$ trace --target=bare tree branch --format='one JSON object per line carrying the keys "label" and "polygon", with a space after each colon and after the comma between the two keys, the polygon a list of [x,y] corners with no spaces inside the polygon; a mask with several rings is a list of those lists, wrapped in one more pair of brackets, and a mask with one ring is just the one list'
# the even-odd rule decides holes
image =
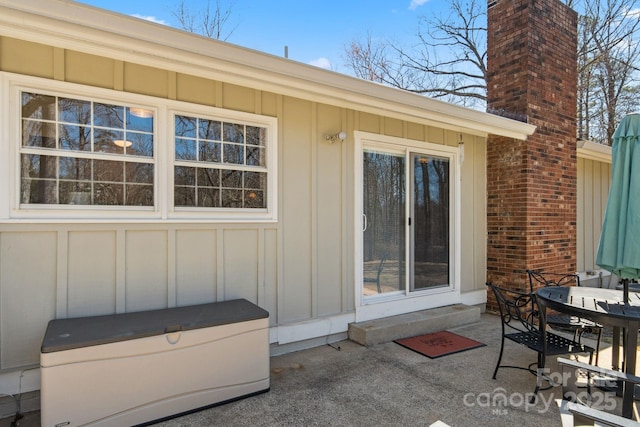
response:
{"label": "bare tree branch", "polygon": [[212,8],[211,0],[207,0],[206,7],[202,9],[194,11],[189,9],[185,0],[182,0],[173,12],[174,17],[178,20],[182,29],[186,31],[202,35],[211,38],[225,41],[230,37],[237,27],[237,26],[226,32],[225,28],[228,23],[232,13],[232,9],[236,2],[229,3],[227,7],[223,8],[220,0],[216,0]]}
{"label": "bare tree branch", "polygon": [[[375,41],[369,33],[364,42],[352,41],[346,53],[346,64],[358,77],[475,108],[483,108],[486,104],[486,31],[486,3],[479,4],[478,0],[450,0],[450,14],[444,17],[420,18],[416,45],[408,47],[386,41]],[[565,4],[580,11],[578,33],[578,137],[609,144],[617,123],[627,114],[640,106],[640,81],[638,64],[640,60],[640,11],[637,0],[567,0]]]}
{"label": "bare tree branch", "polygon": [[638,46],[638,34],[640,30],[640,19],[638,10],[634,0],[584,0],[584,12],[579,21],[580,28],[578,114],[578,134],[580,138],[591,139],[610,146],[617,125],[622,118],[640,104],[629,95],[638,91],[637,63],[640,58],[640,50]]}
{"label": "bare tree branch", "polygon": [[483,107],[486,101],[486,8],[475,0],[450,0],[451,12],[447,17],[421,18],[417,45],[409,48],[389,42],[379,42],[373,44],[370,33],[364,42],[352,41],[346,53],[346,64],[358,77],[379,82],[410,91],[463,104]]}
{"label": "bare tree branch", "polygon": [[345,49],[345,60],[347,65],[354,73],[358,78],[382,83],[385,80],[383,76],[386,72],[387,65],[386,60],[386,43],[373,41],[370,33],[368,33],[365,40],[361,41],[356,40],[352,40]]}

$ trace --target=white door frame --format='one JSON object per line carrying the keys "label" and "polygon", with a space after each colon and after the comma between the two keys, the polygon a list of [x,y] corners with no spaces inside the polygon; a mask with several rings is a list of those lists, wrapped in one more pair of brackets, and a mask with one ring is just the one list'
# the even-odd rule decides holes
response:
{"label": "white door frame", "polygon": [[[461,240],[460,185],[459,148],[388,136],[356,131],[354,135],[355,143],[354,164],[354,214],[355,304],[357,322],[412,312],[432,308],[461,303],[460,284]],[[450,160],[450,202],[451,206],[450,227],[450,286],[411,292],[407,291],[401,294],[363,298],[363,151],[365,147],[387,149],[391,152],[403,151],[409,159],[409,152],[414,152],[445,157]],[[410,245],[410,239],[406,238],[406,244]],[[410,189],[409,184],[404,187]],[[407,216],[409,207],[407,202]]]}

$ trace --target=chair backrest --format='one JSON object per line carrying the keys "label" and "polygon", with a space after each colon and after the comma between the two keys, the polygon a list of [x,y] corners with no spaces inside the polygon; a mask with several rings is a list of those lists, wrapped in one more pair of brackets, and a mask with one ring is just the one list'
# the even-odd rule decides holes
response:
{"label": "chair backrest", "polygon": [[539,313],[534,293],[516,291],[499,287],[491,282],[485,283],[494,293],[499,308],[504,334],[506,327],[521,332],[532,332],[539,333],[538,321]]}
{"label": "chair backrest", "polygon": [[571,274],[555,273],[527,270],[531,292],[539,288],[549,286],[580,286],[580,280],[578,274]]}

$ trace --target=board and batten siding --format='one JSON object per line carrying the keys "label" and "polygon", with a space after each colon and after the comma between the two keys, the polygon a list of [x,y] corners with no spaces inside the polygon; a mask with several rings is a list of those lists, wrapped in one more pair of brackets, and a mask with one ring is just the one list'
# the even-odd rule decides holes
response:
{"label": "board and batten siding", "polygon": [[[2,329],[0,357],[3,371],[39,363],[39,348],[48,321],[55,318],[77,317],[139,311],[241,298],[246,298],[275,314],[277,229],[268,225],[235,225],[171,224],[166,226],[139,224],[3,224],[0,229],[0,278]],[[273,314],[270,318],[272,326],[278,319]]]}
{"label": "board and batten siding", "polygon": [[603,161],[578,157],[577,190],[577,272],[582,272],[599,269],[595,263],[607,201],[611,179],[611,163]]}
{"label": "board and batten siding", "polygon": [[[41,340],[49,319],[108,314],[196,304],[244,297],[270,312],[271,342],[280,343],[315,337],[305,325],[319,319],[342,319],[337,331],[330,320],[326,332],[346,332],[346,320],[355,311],[354,222],[353,131],[363,131],[457,147],[462,140],[466,151],[461,174],[462,256],[461,291],[484,296],[486,261],[486,143],[484,138],[344,108],[70,50],[0,36],[0,71],[32,76],[84,85],[276,117],[278,125],[278,217],[276,222],[220,223],[203,220],[93,221],[0,219],[0,372],[38,365]],[[330,143],[325,135],[347,131],[347,141]],[[297,325],[303,325],[300,333],[291,333]],[[5,181],[1,188],[10,188]]]}

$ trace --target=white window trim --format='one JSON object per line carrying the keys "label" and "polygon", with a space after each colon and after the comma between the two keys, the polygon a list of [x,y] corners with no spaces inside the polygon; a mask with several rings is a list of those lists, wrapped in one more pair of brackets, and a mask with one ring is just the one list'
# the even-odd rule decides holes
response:
{"label": "white window trim", "polygon": [[[356,322],[364,321],[421,310],[459,303],[461,299],[460,287],[461,267],[461,200],[459,154],[459,148],[407,139],[357,131],[353,133],[355,138],[354,173],[355,214],[354,221],[354,240]],[[401,153],[414,152],[441,155],[450,158],[450,163],[452,180],[450,184],[450,199],[452,215],[451,260],[452,264],[452,276],[449,286],[410,292],[403,291],[399,294],[367,298],[363,297],[363,249],[362,216],[363,212],[362,175],[363,150],[365,146],[371,148],[378,147],[387,151]]]}
{"label": "white window trim", "polygon": [[[133,220],[138,222],[161,221],[183,222],[189,220],[205,222],[277,222],[278,193],[277,136],[277,118],[249,113],[206,106],[119,91],[4,72],[0,72],[0,100],[3,106],[10,106],[0,112],[0,190],[0,221],[24,220],[49,222],[53,221],[86,220],[90,222],[111,222],[115,220]],[[20,129],[21,115],[19,94],[21,90],[52,92],[60,95],[142,107],[155,112],[154,130],[155,144],[153,159],[155,163],[154,184],[154,207],[120,206],[88,206],[82,209],[75,206],[55,205],[20,207]],[[173,115],[182,113],[202,117],[208,117],[238,122],[267,128],[267,209],[203,208],[173,208],[174,146]]]}
{"label": "white window trim", "polygon": [[[270,212],[274,212],[276,208],[273,197],[268,196],[277,190],[277,180],[274,175],[277,171],[277,163],[276,147],[272,147],[273,142],[277,139],[276,119],[268,117],[228,110],[224,110],[217,108],[204,108],[191,105],[183,105],[181,109],[175,108],[168,110],[168,120],[169,128],[167,132],[171,137],[171,152],[167,158],[171,163],[170,168],[172,173],[168,174],[167,188],[171,190],[168,195],[168,210],[172,218],[191,218],[199,216],[209,216],[214,215],[232,217],[236,219],[264,219]],[[182,115],[217,120],[223,119],[230,122],[239,122],[246,125],[266,128],[267,132],[266,158],[267,166],[267,184],[266,188],[267,198],[267,207],[262,209],[244,208],[234,208],[232,212],[227,208],[179,207],[174,207],[173,189],[174,177],[173,171],[175,158],[175,151],[173,147],[173,137],[175,133],[175,115]],[[193,167],[198,167],[198,163],[194,163]]]}

